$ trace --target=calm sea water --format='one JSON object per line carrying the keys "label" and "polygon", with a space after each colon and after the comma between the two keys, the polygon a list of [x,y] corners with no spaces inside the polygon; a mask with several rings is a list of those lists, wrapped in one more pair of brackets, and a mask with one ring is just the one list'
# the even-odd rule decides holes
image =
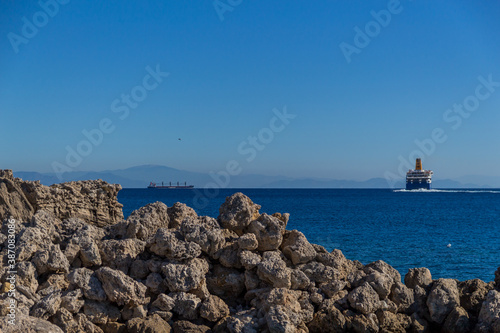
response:
{"label": "calm sea water", "polygon": [[[421,192],[396,191],[388,189],[222,189],[217,196],[209,200],[207,205],[196,209],[198,214],[217,217],[219,207],[228,195],[241,191],[262,207],[260,211],[271,214],[275,212],[291,213],[288,229],[296,229],[304,233],[310,242],[325,246],[329,250],[340,249],[348,259],[360,261],[364,264],[381,259],[393,266],[404,276],[410,267],[428,267],[434,278],[455,278],[461,280],[479,278],[485,281],[493,281],[495,271],[500,265],[500,190],[436,190]],[[128,189],[123,189],[117,197],[124,206],[124,213],[127,217],[132,211],[152,202],[160,201],[170,206],[176,202],[182,202],[195,209],[195,195],[195,190]]]}

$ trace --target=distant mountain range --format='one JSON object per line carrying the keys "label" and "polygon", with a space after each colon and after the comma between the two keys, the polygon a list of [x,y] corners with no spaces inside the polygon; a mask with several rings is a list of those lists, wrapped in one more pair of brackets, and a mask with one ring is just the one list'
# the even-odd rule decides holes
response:
{"label": "distant mountain range", "polygon": [[[121,184],[125,188],[145,188],[152,181],[158,183],[163,182],[176,184],[185,182],[198,188],[202,188],[211,183],[218,183],[218,187],[237,188],[390,188],[385,178],[374,178],[363,181],[310,178],[303,178],[299,179],[281,176],[271,176],[252,174],[233,176],[229,178],[207,174],[176,169],[164,166],[152,165],[143,165],[125,169],[115,170],[108,170],[97,172],[72,172],[64,174],[62,182],[93,179],[102,179],[108,182]],[[489,188],[494,187],[481,182],[474,182],[474,176],[469,176],[459,180],[439,179],[433,180],[433,188]],[[14,172],[14,176],[27,180],[40,180],[43,185],[50,185],[61,182],[55,174],[49,173],[25,172]],[[395,183],[395,188],[404,188],[404,180]],[[493,184],[500,183],[500,179]]]}

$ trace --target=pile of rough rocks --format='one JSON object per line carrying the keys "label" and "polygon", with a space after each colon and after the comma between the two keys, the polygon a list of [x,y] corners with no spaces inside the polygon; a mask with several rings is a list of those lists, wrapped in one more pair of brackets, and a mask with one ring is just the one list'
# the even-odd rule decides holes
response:
{"label": "pile of rough rocks", "polygon": [[[347,260],[339,250],[328,252],[324,247],[309,243],[304,235],[296,230],[285,230],[290,215],[259,213],[260,207],[243,194],[237,193],[227,198],[217,219],[199,215],[181,202],[169,207],[158,201],[134,211],[125,221],[116,197],[120,187],[100,181],[73,182],[49,187],[13,178],[11,171],[0,172],[0,217],[3,223],[0,245],[1,256],[0,331],[9,332],[300,332],[500,332],[500,268],[496,273],[494,282],[486,283],[478,279],[461,282],[450,279],[433,280],[428,268],[411,269],[402,281],[400,274],[384,261],[377,261],[364,266],[360,262]],[[16,257],[16,326],[9,325],[8,291],[13,289],[7,278],[7,221],[9,217],[17,218]]]}

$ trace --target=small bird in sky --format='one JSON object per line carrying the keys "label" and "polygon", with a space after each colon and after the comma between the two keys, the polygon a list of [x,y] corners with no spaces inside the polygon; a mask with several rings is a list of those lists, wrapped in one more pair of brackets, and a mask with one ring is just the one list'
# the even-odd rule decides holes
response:
{"label": "small bird in sky", "polygon": [[178,138],[179,141],[181,141],[181,138]]}

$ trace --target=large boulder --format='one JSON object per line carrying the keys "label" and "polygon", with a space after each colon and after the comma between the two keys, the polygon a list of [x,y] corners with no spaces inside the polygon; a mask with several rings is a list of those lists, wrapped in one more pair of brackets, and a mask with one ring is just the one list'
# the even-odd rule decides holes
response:
{"label": "large boulder", "polygon": [[54,272],[69,273],[69,263],[65,255],[61,250],[59,245],[51,244],[47,249],[43,249],[37,252],[33,258],[33,262],[37,269],[39,275],[43,274],[47,272]]}
{"label": "large boulder", "polygon": [[398,312],[407,313],[411,311],[413,306],[415,302],[414,295],[414,291],[405,285],[400,282],[396,282],[392,287],[390,296],[390,300],[397,306]]}
{"label": "large boulder", "polygon": [[218,221],[222,227],[236,232],[241,235],[243,231],[251,222],[259,217],[259,210],[261,206],[253,203],[252,200],[243,194],[238,192],[226,198],[226,201],[220,206]]}
{"label": "large boulder", "polygon": [[30,316],[41,318],[47,320],[56,313],[59,308],[61,304],[61,291],[54,291],[43,298],[33,306],[30,310]]}
{"label": "large boulder", "polygon": [[193,294],[182,292],[176,292],[168,295],[174,300],[173,312],[181,316],[186,319],[194,320],[194,319],[198,318],[199,314],[199,309],[201,305],[201,300]]}
{"label": "large boulder", "polygon": [[127,219],[127,226],[126,237],[133,238],[137,238],[144,241],[148,240],[148,238],[155,234],[159,228],[168,228],[170,220],[168,213],[168,208],[163,202],[157,202],[146,205],[137,210],[133,211]]}
{"label": "large boulder", "polygon": [[71,271],[68,276],[68,280],[73,288],[80,288],[87,299],[99,301],[105,301],[107,298],[105,290],[103,289],[101,281],[98,278],[94,271],[87,268],[79,268]]}
{"label": "large boulder", "polygon": [[247,229],[247,232],[255,234],[258,242],[257,250],[262,251],[271,251],[279,249],[283,240],[283,236],[285,233],[286,226],[288,219],[287,215],[285,218],[281,219],[277,217],[268,215],[264,213],[258,217],[258,219],[251,221]]}
{"label": "large boulder", "polygon": [[23,315],[18,314],[15,321],[15,324],[9,324],[9,317],[0,317],[0,332],[11,333],[63,333],[63,330],[59,327],[45,320],[40,318]]}
{"label": "large boulder", "polygon": [[467,311],[472,312],[476,317],[481,309],[482,304],[486,297],[486,296],[491,289],[490,285],[481,280],[477,279],[472,279],[474,280],[469,280],[458,283],[459,292],[460,296],[460,305]]}
{"label": "large boulder", "polygon": [[183,240],[181,234],[172,230],[164,228],[160,228],[152,238],[148,242],[148,246],[150,251],[160,256],[162,256],[172,260],[184,260],[196,258],[201,254],[201,247],[197,243]]}
{"label": "large boulder", "polygon": [[11,217],[22,223],[28,222],[36,211],[30,202],[26,197],[21,185],[22,181],[18,178],[14,178],[12,170],[0,170],[0,224]]}
{"label": "large boulder", "polygon": [[424,287],[422,288],[427,288],[432,282],[432,276],[428,268],[413,268],[413,269],[409,269],[408,273],[406,274],[404,279],[405,285],[409,288],[413,289],[417,286]]}
{"label": "large boulder", "polygon": [[191,260],[184,264],[178,263],[171,263],[165,264],[162,268],[162,272],[166,278],[165,281],[170,291],[181,292],[187,292],[191,290],[196,289],[201,285],[204,280],[205,276],[209,269],[208,264],[205,260],[197,258]]}
{"label": "large boulder", "polygon": [[169,228],[176,229],[181,225],[185,218],[191,218],[195,219],[197,216],[196,212],[193,209],[182,203],[177,202],[173,206],[168,208],[168,213],[170,222],[169,223]]}
{"label": "large boulder", "polygon": [[272,286],[276,288],[283,288],[281,287],[290,288],[291,286],[291,270],[287,267],[285,262],[282,259],[279,252],[275,251],[270,251],[265,253],[264,253],[262,261],[257,265],[257,273],[260,279],[268,283]]}
{"label": "large boulder", "polygon": [[145,242],[138,239],[129,238],[131,239],[113,240],[104,240],[101,245],[100,254],[104,265],[114,269],[118,269],[127,274],[132,264],[139,254],[145,250],[146,244]]}
{"label": "large boulder", "polygon": [[366,283],[361,286],[354,289],[348,295],[348,299],[349,303],[353,309],[355,309],[361,313],[365,314],[373,313],[380,308],[380,300],[378,295],[376,291],[372,288],[370,284]]}
{"label": "large boulder", "polygon": [[230,312],[229,308],[225,302],[219,297],[214,295],[210,295],[209,297],[204,300],[200,307],[200,315],[201,317],[213,322],[216,322],[222,318],[228,316]]}
{"label": "large boulder", "polygon": [[119,308],[109,303],[106,303],[89,300],[85,300],[83,311],[89,320],[95,324],[105,324],[109,322],[115,322],[121,319],[121,313]]}
{"label": "large boulder", "polygon": [[141,283],[134,280],[121,271],[112,269],[107,267],[102,267],[95,272],[102,285],[103,288],[109,300],[118,304],[119,305],[140,305],[149,303],[149,298],[146,298],[146,286]]}
{"label": "large boulder", "polygon": [[396,314],[389,311],[378,310],[376,313],[380,328],[385,332],[403,333],[407,332],[410,327],[412,321],[411,318],[403,314],[399,313]]}
{"label": "large boulder", "polygon": [[70,239],[68,244],[64,252],[70,263],[73,264],[75,263],[75,259],[79,259],[79,264],[85,267],[99,266],[102,264],[102,260],[98,245],[96,240],[87,235],[80,236],[80,237],[76,236]]}
{"label": "large boulder", "polygon": [[224,247],[226,242],[223,230],[221,229],[217,220],[205,216],[196,218],[188,217],[185,218],[180,227],[180,231],[186,241],[198,244],[201,248],[201,250],[210,256],[213,257],[215,253]]}
{"label": "large boulder", "polygon": [[318,245],[312,244],[315,249],[317,253],[315,260],[327,266],[334,268],[341,273],[341,275],[343,278],[348,276],[352,271],[356,269],[355,263],[350,260],[346,259],[341,251],[337,249],[332,250],[330,253],[323,247]]}
{"label": "large boulder", "polygon": [[443,324],[443,332],[448,333],[463,333],[470,332],[471,324],[468,312],[464,308],[460,307],[455,307],[450,313]]}
{"label": "large boulder", "polygon": [[296,230],[293,230],[285,233],[283,241],[281,245],[281,249],[283,253],[287,258],[291,260],[294,265],[302,264],[307,263],[315,258],[317,254],[314,248],[307,240],[303,233]]}
{"label": "large boulder", "polygon": [[49,239],[41,228],[28,227],[23,230],[18,234],[18,238],[16,246],[16,258],[18,262],[24,261],[28,261],[32,259],[35,253],[47,250],[53,245],[50,239]]}
{"label": "large boulder", "polygon": [[315,313],[312,321],[307,324],[310,333],[341,333],[346,331],[346,320],[344,316],[341,311],[336,308],[333,304],[329,302],[323,306]]}
{"label": "large boulder", "polygon": [[57,218],[61,220],[69,218],[79,218],[84,220],[88,223],[98,226],[104,226],[116,223],[123,219],[122,205],[117,200],[118,193],[121,189],[121,185],[111,184],[101,180],[89,180],[56,184],[49,187],[42,185],[38,182],[33,182],[27,181],[20,184],[24,194],[35,211],[44,210],[51,213]]}
{"label": "large boulder", "polygon": [[[500,328],[500,291],[492,290],[488,292],[485,300],[482,305],[479,315],[479,323],[483,324],[487,327],[495,328]],[[493,331],[496,333],[498,331]]]}
{"label": "large boulder", "polygon": [[448,279],[437,279],[433,284],[427,299],[427,305],[432,321],[442,324],[450,312],[460,304],[459,293],[456,280]]}
{"label": "large boulder", "polygon": [[151,316],[146,318],[136,318],[132,319],[127,322],[127,331],[130,333],[151,333],[155,332],[170,333],[171,331],[171,326],[158,315],[155,314]]}

